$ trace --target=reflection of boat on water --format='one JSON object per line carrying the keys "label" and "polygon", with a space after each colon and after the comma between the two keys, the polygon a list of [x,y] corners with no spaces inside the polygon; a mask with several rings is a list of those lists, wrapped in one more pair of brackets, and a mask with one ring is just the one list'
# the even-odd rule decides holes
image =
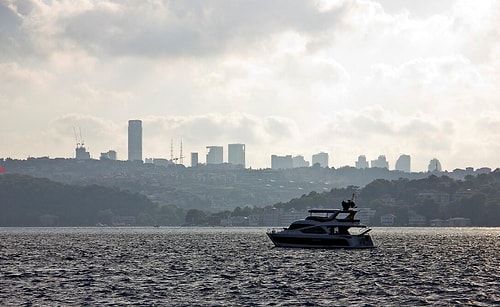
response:
{"label": "reflection of boat on water", "polygon": [[[289,227],[278,230],[272,229],[266,233],[277,247],[321,248],[332,248],[361,249],[374,248],[375,246],[371,237],[368,232],[372,230],[365,225],[361,224],[359,219],[355,219],[355,216],[358,211],[354,209],[355,205],[352,200],[342,202],[343,209],[313,209],[309,210],[310,215],[304,219],[293,222]],[[358,234],[350,233],[354,229],[358,229]]]}

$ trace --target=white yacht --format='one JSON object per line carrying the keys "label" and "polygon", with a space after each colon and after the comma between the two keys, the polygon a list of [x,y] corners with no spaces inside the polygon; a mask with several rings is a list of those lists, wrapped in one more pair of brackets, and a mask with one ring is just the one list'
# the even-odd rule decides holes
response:
{"label": "white yacht", "polygon": [[293,222],[288,228],[268,230],[267,234],[277,247],[321,248],[367,249],[368,248],[375,248],[372,238],[368,233],[372,230],[365,225],[360,224],[360,220],[355,218],[357,211],[353,200],[342,201],[343,210],[337,209],[313,209],[309,210],[310,215],[304,219]]}

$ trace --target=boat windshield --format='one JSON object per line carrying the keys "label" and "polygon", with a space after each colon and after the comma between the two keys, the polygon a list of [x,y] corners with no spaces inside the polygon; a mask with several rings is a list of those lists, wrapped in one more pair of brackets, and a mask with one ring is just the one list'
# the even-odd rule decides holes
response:
{"label": "boat windshield", "polygon": [[339,219],[348,219],[346,218],[350,217],[350,213],[344,212],[342,212],[338,214],[336,218]]}
{"label": "boat windshield", "polygon": [[290,230],[298,229],[306,227],[311,226],[311,224],[303,223],[293,223],[287,228]]}

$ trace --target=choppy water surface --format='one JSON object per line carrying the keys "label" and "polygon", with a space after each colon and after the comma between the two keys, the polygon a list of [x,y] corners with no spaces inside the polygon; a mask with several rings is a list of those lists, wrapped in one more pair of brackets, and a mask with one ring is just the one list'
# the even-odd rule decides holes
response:
{"label": "choppy water surface", "polygon": [[265,234],[265,229],[221,228],[188,229],[180,228],[4,228],[0,230],[0,305],[127,305],[207,306],[318,306],[461,305],[490,306],[500,303],[500,281],[499,252],[500,228],[375,228],[372,235],[380,246],[377,250],[319,250],[275,248]]}

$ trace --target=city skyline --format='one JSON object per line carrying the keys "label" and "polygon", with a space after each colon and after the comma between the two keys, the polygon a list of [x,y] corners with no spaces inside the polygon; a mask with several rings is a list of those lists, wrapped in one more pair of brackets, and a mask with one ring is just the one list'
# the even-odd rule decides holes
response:
{"label": "city skyline", "polygon": [[[182,139],[180,142],[180,150],[178,155],[174,155],[174,144],[172,139],[170,142],[170,159],[165,156],[142,156],[143,149],[142,120],[135,119],[133,120],[128,120],[128,126],[127,142],[128,154],[126,159],[119,159],[116,151],[111,149],[106,152],[101,152],[99,158],[95,157],[86,148],[80,130],[80,140],[75,131],[76,143],[75,153],[73,157],[54,157],[57,158],[75,158],[76,160],[97,159],[106,159],[148,163],[157,163],[163,165],[170,163],[177,164],[182,164],[186,166],[194,166],[204,163],[199,161],[198,152],[190,152],[191,163],[184,163],[183,159],[188,157],[183,156],[182,149]],[[438,171],[449,170],[442,168],[441,163],[436,157],[432,158],[428,163],[427,170],[411,170],[411,155],[405,154],[400,154],[394,164],[392,169],[389,162],[384,154],[378,155],[378,159],[368,161],[365,154],[361,154],[353,164],[347,164],[339,167],[354,167],[359,169],[366,168],[384,168],[406,172],[433,171]],[[312,159],[308,160],[301,154],[288,154],[284,155],[270,154],[270,164],[261,168],[282,169],[313,166],[316,162],[322,167],[335,167],[329,165],[329,154],[322,151],[310,154]],[[227,145],[228,150],[224,159],[224,146],[216,145],[206,145],[205,164],[221,164],[226,163],[240,165],[246,168],[246,144],[238,143],[231,143]],[[463,166],[454,169],[465,169],[471,166]],[[479,169],[485,167],[489,168],[488,165],[476,168]]]}
{"label": "city skyline", "polygon": [[178,155],[178,144],[182,139],[185,153],[198,152],[202,161],[206,145],[242,143],[246,145],[245,167],[269,168],[271,155],[302,155],[310,161],[314,153],[329,152],[329,167],[353,166],[359,155],[365,155],[369,162],[384,154],[392,169],[401,153],[411,155],[411,171],[427,171],[430,159],[439,158],[444,170],[469,167],[499,167],[500,137],[500,109],[498,89],[500,82],[500,1],[487,0],[476,2],[457,0],[427,1],[362,0],[276,1],[213,1],[192,3],[183,1],[89,1],[54,2],[0,0],[0,122],[1,158],[25,159],[30,156],[75,157],[74,127],[81,127],[86,149],[97,159],[100,153],[115,151],[120,160],[127,160],[127,120],[140,117],[143,124],[143,157],[170,157],[170,141],[174,140],[174,152]]}
{"label": "city skyline", "polygon": [[[106,159],[128,161],[140,161],[144,163],[154,163],[155,159],[160,165],[168,165],[165,163],[181,164],[188,166],[195,166],[199,164],[221,164],[226,163],[238,165],[245,167],[246,153],[246,144],[240,143],[227,143],[228,149],[226,158],[224,158],[224,146],[218,145],[206,145],[205,163],[198,160],[199,152],[190,152],[191,162],[183,162],[184,157],[182,151],[182,139],[180,142],[180,150],[178,155],[174,155],[174,144],[172,139],[170,142],[170,159],[165,156],[142,156],[143,149],[142,120],[134,119],[136,120],[128,120],[128,126],[127,143],[128,153],[127,158],[118,159],[118,154],[114,149],[110,149],[106,152],[101,152],[99,158],[92,154],[85,146],[82,136],[76,138],[76,145],[73,157],[49,157],[52,158],[75,158],[76,160],[95,159]],[[405,154],[400,154],[395,161],[394,165],[391,169],[389,162],[384,154],[378,155],[377,159],[368,161],[365,154],[361,154],[353,164],[347,164],[339,167],[372,168],[386,168],[389,170],[397,170],[407,172],[444,171],[452,171],[453,169],[443,169],[440,160],[434,157],[428,161],[427,170],[414,170],[411,166],[411,155]],[[269,164],[260,168],[282,169],[313,166],[315,158],[321,167],[335,167],[329,164],[329,154],[322,151],[310,154],[311,160],[306,159],[303,154],[287,154],[283,155],[271,154]],[[471,166],[461,166],[454,169],[465,169]],[[488,166],[482,166],[475,169],[479,169]],[[0,157],[0,159],[4,158],[13,158],[11,157]],[[398,166],[401,162],[405,166]],[[34,157],[29,155],[27,158]],[[229,153],[233,150],[233,154]],[[195,161],[195,165],[191,164]]]}

